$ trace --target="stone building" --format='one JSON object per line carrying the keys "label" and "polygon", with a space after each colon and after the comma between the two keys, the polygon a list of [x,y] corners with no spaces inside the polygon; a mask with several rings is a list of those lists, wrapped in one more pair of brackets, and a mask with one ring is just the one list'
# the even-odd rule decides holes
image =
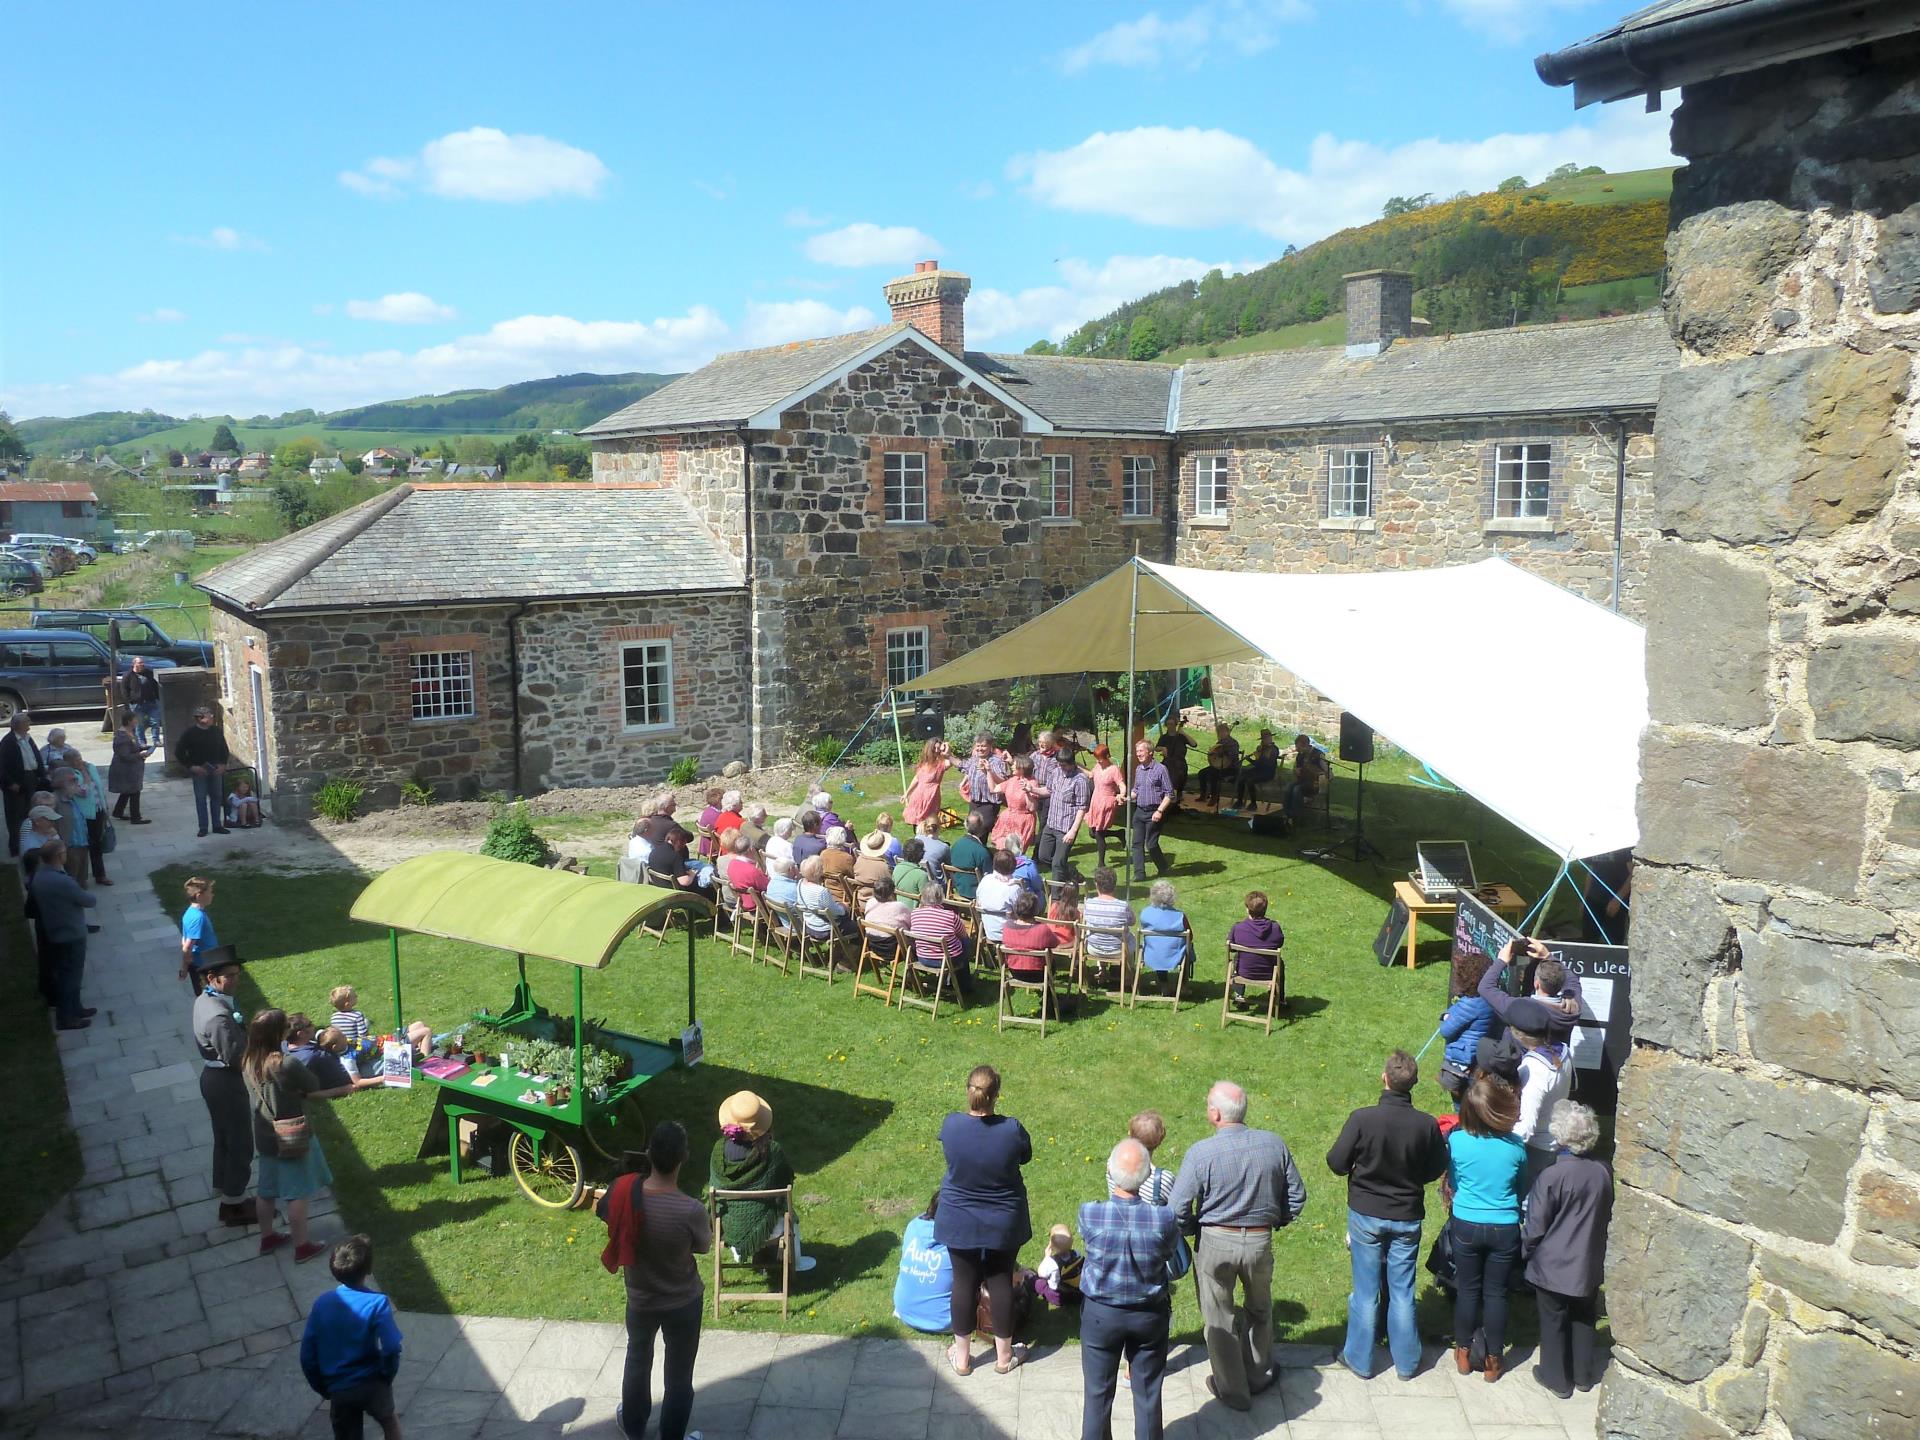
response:
{"label": "stone building", "polygon": [[674,491],[658,486],[404,484],[344,513],[210,570],[196,582],[209,595],[229,741],[239,760],[255,765],[280,817],[304,814],[314,789],[336,777],[364,784],[371,804],[392,804],[410,778],[445,794],[516,793],[555,787],[647,784],[689,755],[708,773],[743,753],[748,727],[747,609],[740,569]]}
{"label": "stone building", "polygon": [[1608,1292],[1615,1351],[1599,1414],[1606,1437],[1860,1437],[1920,1434],[1920,747],[1920,484],[1916,484],[1914,348],[1920,345],[1920,10],[1910,3],[1658,5],[1537,65],[1583,105],[1680,87],[1673,148],[1689,162],[1676,178],[1668,251],[1667,316],[1685,359],[1661,387],[1651,503],[1655,533],[1645,590],[1652,725],[1644,741],[1632,941],[1634,1054],[1622,1077]]}

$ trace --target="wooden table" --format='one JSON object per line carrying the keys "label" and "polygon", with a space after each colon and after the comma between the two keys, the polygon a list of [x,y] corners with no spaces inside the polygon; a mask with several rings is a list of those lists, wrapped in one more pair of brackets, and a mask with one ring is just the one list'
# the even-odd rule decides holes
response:
{"label": "wooden table", "polygon": [[[1430,900],[1409,880],[1400,880],[1394,884],[1394,897],[1407,908],[1409,919],[1406,934],[1406,968],[1415,968],[1418,925],[1423,916],[1453,916],[1458,909],[1454,900]],[[1516,920],[1525,914],[1526,905],[1519,893],[1506,884],[1494,884],[1486,887],[1493,897],[1476,896],[1486,905],[1504,918]]]}

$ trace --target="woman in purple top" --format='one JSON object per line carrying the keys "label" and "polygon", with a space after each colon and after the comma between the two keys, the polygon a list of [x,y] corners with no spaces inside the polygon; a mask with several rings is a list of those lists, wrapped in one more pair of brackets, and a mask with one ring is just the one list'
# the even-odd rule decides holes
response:
{"label": "woman in purple top", "polygon": [[[1229,950],[1235,978],[1264,982],[1273,979],[1276,973],[1276,961],[1270,956],[1242,953],[1243,950],[1280,950],[1285,938],[1281,925],[1267,916],[1268,898],[1264,892],[1254,890],[1245,896],[1246,918],[1234,924],[1229,933]],[[1244,987],[1234,984],[1232,999],[1237,1004],[1244,1000]],[[1284,1001],[1284,987],[1282,983],[1279,1000]]]}
{"label": "woman in purple top", "polygon": [[968,1110],[947,1115],[940,1136],[948,1168],[940,1188],[934,1238],[948,1248],[953,1270],[950,1364],[958,1375],[971,1373],[970,1338],[975,1328],[980,1287],[985,1284],[996,1350],[996,1372],[1006,1374],[1020,1363],[1012,1344],[1013,1314],[1012,1278],[1017,1252],[1032,1236],[1027,1196],[1019,1168],[1032,1159],[1031,1139],[1018,1120],[995,1114],[1001,1079],[993,1068],[982,1064],[968,1075]]}

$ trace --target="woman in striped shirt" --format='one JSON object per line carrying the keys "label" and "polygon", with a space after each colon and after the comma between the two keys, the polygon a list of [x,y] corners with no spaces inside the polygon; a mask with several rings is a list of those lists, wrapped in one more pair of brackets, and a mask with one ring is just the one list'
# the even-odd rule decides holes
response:
{"label": "woman in striped shirt", "polygon": [[921,891],[918,907],[913,911],[909,931],[914,943],[915,963],[936,969],[943,954],[955,976],[961,995],[972,993],[973,981],[970,970],[971,944],[963,923],[958,915],[944,905],[944,886],[930,879]]}

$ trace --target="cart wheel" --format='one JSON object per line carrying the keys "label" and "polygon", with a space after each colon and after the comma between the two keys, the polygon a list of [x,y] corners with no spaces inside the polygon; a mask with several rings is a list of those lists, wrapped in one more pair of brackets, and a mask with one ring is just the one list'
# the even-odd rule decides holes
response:
{"label": "cart wheel", "polygon": [[510,1143],[509,1160],[514,1178],[527,1197],[542,1207],[560,1210],[570,1209],[578,1204],[584,1192],[580,1154],[569,1144],[549,1135],[539,1146],[537,1160],[535,1143],[525,1132],[515,1129]]}
{"label": "cart wheel", "polygon": [[609,1162],[619,1164],[624,1151],[644,1148],[648,1137],[644,1115],[636,1096],[628,1095],[613,1106],[605,1109],[589,1107],[582,1129],[592,1149]]}

